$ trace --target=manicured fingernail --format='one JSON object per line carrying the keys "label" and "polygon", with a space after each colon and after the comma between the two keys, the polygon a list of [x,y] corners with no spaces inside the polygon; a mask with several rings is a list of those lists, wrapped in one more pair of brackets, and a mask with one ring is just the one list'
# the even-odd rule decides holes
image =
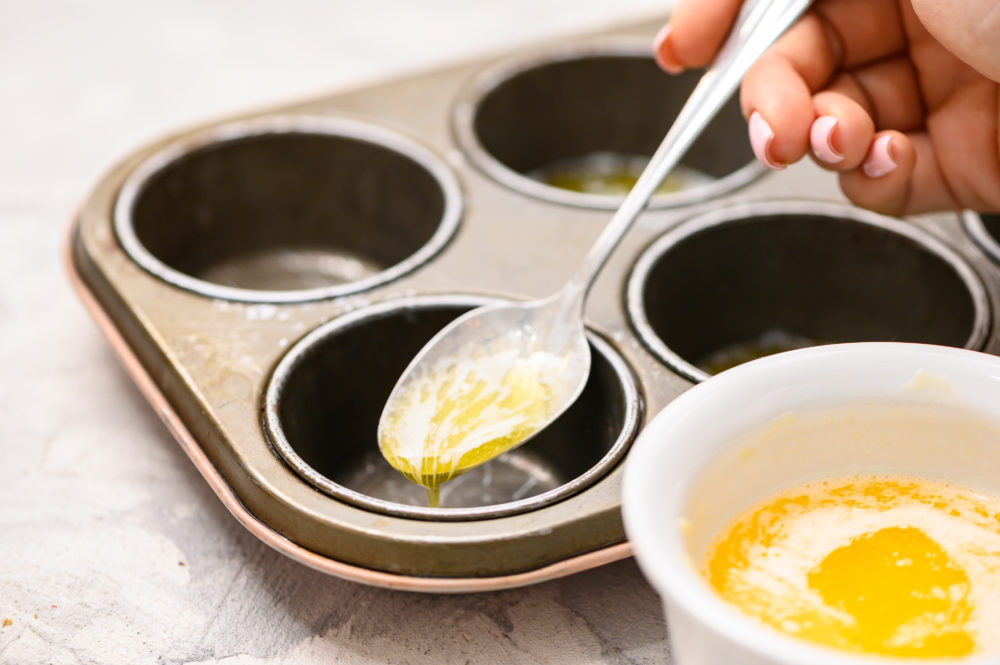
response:
{"label": "manicured fingernail", "polygon": [[870,178],[880,178],[890,173],[896,168],[897,164],[893,158],[890,151],[892,138],[891,134],[885,134],[874,141],[862,165],[863,172]]}
{"label": "manicured fingernail", "polygon": [[752,149],[758,159],[771,169],[778,170],[784,169],[785,165],[772,160],[768,153],[770,145],[775,135],[773,130],[767,122],[756,110],[750,117],[749,122],[749,135]]}
{"label": "manicured fingernail", "polygon": [[837,117],[825,115],[814,120],[811,128],[810,139],[812,149],[817,158],[827,164],[836,164],[844,160],[844,156],[834,148],[832,141],[833,133],[838,123]]}
{"label": "manicured fingernail", "polygon": [[676,58],[673,54],[671,45],[668,40],[671,30],[669,22],[659,32],[655,37],[653,50],[655,60],[659,67],[668,73],[673,74],[679,74],[684,71],[684,67]]}

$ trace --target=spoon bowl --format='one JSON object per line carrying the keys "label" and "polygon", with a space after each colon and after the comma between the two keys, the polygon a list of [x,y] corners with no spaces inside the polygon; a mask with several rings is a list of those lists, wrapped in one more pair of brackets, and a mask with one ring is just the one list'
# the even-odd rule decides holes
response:
{"label": "spoon bowl", "polygon": [[[390,395],[379,423],[378,437],[383,454],[395,468],[414,481],[431,488],[530,439],[574,403],[587,382],[592,362],[581,316],[569,316],[562,310],[568,302],[561,292],[552,297],[529,302],[491,305],[471,310],[440,331],[411,362]],[[404,437],[406,432],[421,432],[419,436]],[[437,442],[429,450],[425,442],[429,441]]]}
{"label": "spoon bowl", "polygon": [[578,397],[586,382],[590,368],[590,349],[586,339],[582,317],[565,315],[561,310],[561,293],[545,299],[516,303],[502,303],[483,306],[472,310],[459,317],[434,336],[411,362],[390,395],[386,405],[390,404],[417,381],[423,379],[428,369],[446,364],[460,365],[463,360],[477,359],[491,352],[511,351],[511,358],[529,360],[533,359],[557,361],[546,365],[545,382],[551,385],[565,401],[554,406],[559,410],[548,420],[553,420]]}

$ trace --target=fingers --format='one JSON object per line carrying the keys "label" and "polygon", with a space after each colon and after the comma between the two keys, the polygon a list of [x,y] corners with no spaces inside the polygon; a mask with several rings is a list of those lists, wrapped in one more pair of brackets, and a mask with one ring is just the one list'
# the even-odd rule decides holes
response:
{"label": "fingers", "polygon": [[818,164],[830,170],[847,171],[858,168],[866,158],[875,135],[875,125],[866,109],[853,99],[837,92],[821,92],[813,97],[813,106],[815,117],[810,126],[809,141],[813,157]]}
{"label": "fingers", "polygon": [[940,186],[931,184],[936,180],[940,183],[940,173],[935,179],[927,171],[933,164],[933,158],[928,154],[919,159],[922,168],[917,172],[918,155],[914,144],[907,135],[894,131],[884,131],[875,137],[859,167],[844,171],[840,176],[840,186],[845,195],[857,205],[888,215],[900,215],[927,210],[951,207],[941,196]]}
{"label": "fingers", "polygon": [[866,109],[854,99],[836,92],[823,92],[811,97],[807,91],[788,91],[784,95],[785,104],[765,105],[765,109],[751,113],[748,125],[751,146],[759,160],[772,169],[780,169],[810,153],[819,165],[830,170],[843,172],[858,168],[865,160],[875,135],[875,124]]}
{"label": "fingers", "polygon": [[[807,152],[809,130],[814,117],[811,91],[791,68],[786,60],[774,57],[765,57],[748,74],[741,89],[741,105],[749,123],[751,144],[758,159],[771,168],[781,168],[802,158]],[[767,94],[757,94],[762,88],[767,88]]]}
{"label": "fingers", "polygon": [[845,72],[831,83],[828,89],[840,92],[859,101],[873,118],[877,127],[881,129],[895,129],[906,132],[922,129],[926,116],[926,109],[912,61],[908,57],[900,56]]}
{"label": "fingers", "polygon": [[[876,130],[889,127],[903,131],[919,129],[923,121],[924,111],[913,66],[905,57],[889,58],[838,73],[843,46],[819,14],[808,14],[782,37],[748,72],[741,88],[741,106],[750,123],[751,144],[760,161],[773,168],[780,168],[811,153],[820,165],[839,172],[857,168],[865,157]],[[839,0],[822,5],[824,11],[841,12],[856,0]]]}
{"label": "fingers", "polygon": [[[819,44],[831,49],[835,60],[847,67],[876,61],[906,49],[906,41],[898,0],[823,0],[817,1],[805,20],[817,20],[825,33]],[[680,0],[669,21],[654,41],[654,54],[661,67],[670,73],[678,73],[686,68],[705,66],[712,61],[730,30],[742,4],[742,0]],[[807,64],[812,54],[803,50],[795,63],[800,65]],[[789,56],[796,56],[798,52],[792,51]]]}
{"label": "fingers", "polygon": [[892,129],[876,133],[870,116],[853,100],[836,93],[827,92],[816,95],[815,102],[818,116],[812,125],[810,135],[811,151],[816,162],[827,169],[840,172],[840,186],[845,195],[855,204],[884,214],[901,215],[960,207],[943,174],[931,140],[924,132],[906,134]]}
{"label": "fingers", "polygon": [[654,43],[654,54],[660,67],[671,73],[678,73],[687,67],[701,67],[707,65],[714,57],[731,28],[742,4],[742,0],[681,0],[673,11],[670,21],[659,34]]}
{"label": "fingers", "polygon": [[[935,12],[935,2],[913,0],[915,9],[897,0],[815,0],[811,10],[765,53],[745,76],[741,89],[741,106],[748,123],[750,141],[758,160],[777,170],[808,155],[824,168],[840,173],[841,189],[857,205],[894,215],[966,206],[992,209],[1000,205],[1000,163],[976,158],[986,144],[995,145],[995,124],[983,129],[981,121],[960,119],[949,104],[953,97],[972,88],[959,59],[944,52],[921,27],[918,18],[939,38],[933,23],[955,18]],[[727,35],[743,1],[739,0],[681,0],[670,22],[656,39],[655,56],[661,67],[673,73],[710,63]],[[973,41],[983,28],[1000,23],[1000,12],[988,12],[979,23],[953,37]],[[969,107],[980,110],[997,106],[995,85],[991,83],[989,99],[978,100]],[[968,0],[969,11],[995,6],[995,0]],[[918,54],[924,66],[918,78],[913,63]],[[995,49],[989,52],[992,64],[1000,65]],[[948,145],[949,149],[936,152],[935,144]],[[972,66],[995,72],[978,61]],[[942,7],[959,0],[940,0]]]}
{"label": "fingers", "polygon": [[[813,91],[820,89],[832,75],[837,65],[829,39],[821,20],[814,14],[807,14],[767,51],[746,74],[741,87],[741,105],[744,115],[753,122],[758,131],[751,133],[751,144],[762,162],[775,169],[803,158],[809,149],[809,137],[810,127],[815,118],[812,99]],[[761,141],[765,135],[768,139],[766,147]]]}
{"label": "fingers", "polygon": [[834,54],[841,66],[852,67],[877,61],[904,51],[908,47],[899,0],[823,0],[815,2],[813,12],[820,16],[834,50]]}
{"label": "fingers", "polygon": [[992,203],[982,200],[967,200],[965,196],[957,197],[942,169],[940,157],[930,136],[922,132],[907,135],[887,130],[878,135],[861,167],[841,174],[840,183],[843,191],[854,204],[885,214],[899,216],[931,211],[972,207],[979,209],[990,209]]}
{"label": "fingers", "polygon": [[[783,144],[795,152],[781,152],[777,142],[778,138],[761,112],[755,111],[751,116],[749,124],[751,143],[758,158],[772,168],[780,168],[808,151],[816,162],[827,170],[840,172],[840,184],[845,195],[857,205],[887,214],[898,215],[957,207],[957,203],[939,167],[931,142],[924,133],[910,135],[894,130],[878,132],[870,114],[857,100],[837,92],[825,91],[809,98],[808,119],[802,141],[787,141]],[[788,161],[780,161],[790,154]]]}

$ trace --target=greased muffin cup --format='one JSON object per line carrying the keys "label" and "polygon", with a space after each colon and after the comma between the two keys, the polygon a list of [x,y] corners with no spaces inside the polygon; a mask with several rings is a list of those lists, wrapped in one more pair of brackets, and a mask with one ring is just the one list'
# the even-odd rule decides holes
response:
{"label": "greased muffin cup", "polygon": [[641,410],[637,389],[627,364],[597,335],[590,333],[593,371],[578,401],[533,441],[441,485],[443,508],[427,508],[425,489],[406,479],[383,459],[374,436],[383,406],[400,375],[423,345],[454,318],[487,300],[453,296],[424,296],[384,302],[340,317],[314,330],[283,357],[269,382],[265,398],[265,423],[272,445],[285,462],[319,490],[339,500],[383,514],[434,520],[484,519],[532,511],[568,498],[605,474],[619,462],[638,427]]}

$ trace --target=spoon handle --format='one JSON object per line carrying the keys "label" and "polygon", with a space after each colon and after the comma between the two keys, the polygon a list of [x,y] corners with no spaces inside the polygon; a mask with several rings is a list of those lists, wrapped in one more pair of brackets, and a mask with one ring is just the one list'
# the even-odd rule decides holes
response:
{"label": "spoon handle", "polygon": [[748,69],[760,56],[809,6],[811,0],[747,0],[730,34],[710,68],[704,74],[636,183],[588,253],[577,272],[559,295],[569,315],[582,315],[584,300],[594,279],[629,228],[645,207],[662,182],[680,161],[694,141],[735,91]]}

